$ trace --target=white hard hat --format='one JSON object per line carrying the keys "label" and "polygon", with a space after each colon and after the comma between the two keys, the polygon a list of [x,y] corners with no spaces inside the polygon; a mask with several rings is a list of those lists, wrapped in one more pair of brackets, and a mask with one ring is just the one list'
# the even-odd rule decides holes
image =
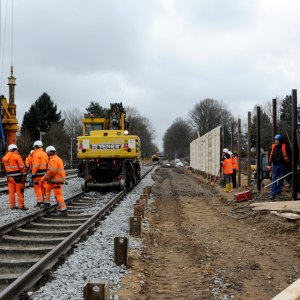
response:
{"label": "white hard hat", "polygon": [[43,146],[43,145],[42,141],[38,140],[34,142],[33,146]]}
{"label": "white hard hat", "polygon": [[48,146],[46,149],[46,152],[55,151],[57,150],[52,146]]}
{"label": "white hard hat", "polygon": [[230,155],[234,154],[230,151],[228,151],[228,154]]}
{"label": "white hard hat", "polygon": [[31,156],[33,154],[33,150],[31,150],[30,152]]}
{"label": "white hard hat", "polygon": [[10,144],[8,147],[8,151],[11,151],[13,149],[17,149],[17,145],[13,144]]}
{"label": "white hard hat", "polygon": [[223,151],[223,153],[228,153],[228,149],[226,148],[224,148]]}

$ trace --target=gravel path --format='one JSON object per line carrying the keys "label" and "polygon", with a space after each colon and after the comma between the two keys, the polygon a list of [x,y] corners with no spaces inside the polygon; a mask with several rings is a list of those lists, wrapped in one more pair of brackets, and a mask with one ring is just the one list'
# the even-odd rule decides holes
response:
{"label": "gravel path", "polygon": [[[119,267],[114,264],[114,236],[128,236],[128,217],[133,215],[133,206],[135,202],[143,192],[143,188],[154,184],[151,178],[150,172],[125,198],[116,208],[101,224],[96,230],[94,234],[88,238],[85,242],[79,243],[73,254],[68,258],[64,264],[57,269],[53,274],[54,279],[32,295],[30,299],[39,300],[65,300],[69,299],[76,300],[81,300],[83,296],[82,288],[88,279],[92,282],[103,282],[110,281],[110,299],[119,299],[116,293],[118,289],[122,288],[120,284],[122,276],[123,277],[132,272],[124,267]],[[90,192],[84,196],[99,198],[97,202],[99,206],[92,210],[98,210],[110,201],[115,194],[112,192],[106,194],[95,192]],[[144,246],[137,242],[134,238],[130,237],[130,249],[142,249]],[[144,167],[144,172],[151,167]],[[147,224],[144,224],[145,228],[147,231]],[[113,297],[112,293],[116,294]]]}
{"label": "gravel path", "polygon": [[[0,226],[5,224],[11,221],[24,216],[40,208],[33,207],[36,205],[36,199],[33,187],[25,188],[24,195],[24,200],[25,206],[30,209],[26,211],[18,210],[11,210],[9,207],[9,197],[7,193],[0,195],[0,208],[1,206],[0,215]],[[66,198],[70,197],[75,194],[81,192],[81,184],[82,178],[74,178],[67,180],[68,184],[63,184],[62,189],[63,197]],[[52,190],[51,195],[51,204],[57,203]],[[16,205],[17,203],[17,194],[16,196]]]}

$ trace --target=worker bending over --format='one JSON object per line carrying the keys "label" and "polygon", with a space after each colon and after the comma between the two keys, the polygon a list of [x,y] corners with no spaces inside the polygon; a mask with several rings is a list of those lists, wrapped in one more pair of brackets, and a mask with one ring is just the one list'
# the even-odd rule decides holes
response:
{"label": "worker bending over", "polygon": [[223,155],[221,161],[221,165],[224,172],[224,177],[226,185],[226,190],[225,188],[224,192],[232,192],[232,187],[233,189],[232,183],[233,165],[233,160],[228,152],[228,150],[229,149],[225,148],[223,150]]}
{"label": "worker bending over", "polygon": [[[18,153],[18,147],[14,144],[8,146],[8,152],[2,159],[6,170],[8,182],[9,196],[9,203],[11,209],[20,209],[25,210],[29,209],[24,206],[24,197],[25,179],[27,175],[25,166],[23,161],[21,157]],[[16,207],[15,200],[15,195],[16,191],[18,198],[18,207]]]}
{"label": "worker bending over", "polygon": [[46,147],[46,152],[49,158],[48,168],[46,174],[42,177],[41,182],[47,182],[46,190],[44,200],[44,207],[50,207],[50,201],[51,191],[53,188],[55,197],[59,204],[60,211],[57,213],[63,214],[67,214],[68,212],[67,208],[62,195],[62,184],[65,180],[65,174],[63,162],[56,154],[56,149],[52,146]]}
{"label": "worker bending over", "polygon": [[232,159],[233,165],[232,181],[233,189],[236,189],[236,174],[238,171],[237,157],[230,151],[228,151],[228,152]]}
{"label": "worker bending over", "polygon": [[33,181],[30,174],[31,174],[32,170],[32,156],[33,150],[31,150],[27,157],[25,162],[27,171],[27,173],[29,176],[29,185],[31,186],[33,185]]}
{"label": "worker bending over", "polygon": [[32,160],[32,178],[34,181],[34,190],[36,195],[37,205],[39,207],[44,203],[44,199],[43,201],[45,190],[46,184],[45,182],[41,182],[41,178],[46,174],[47,168],[48,158],[47,154],[43,151],[43,145],[41,141],[35,141],[33,146],[34,148]]}
{"label": "worker bending over", "polygon": [[[275,140],[274,144],[270,147],[269,154],[269,170],[272,171],[272,182],[276,181],[277,179],[282,177],[285,176],[287,163],[291,161],[291,152],[288,146],[284,142],[283,144],[283,139],[281,135],[277,134],[274,138]],[[283,179],[279,180],[277,184],[275,183],[271,185],[270,196],[270,200],[274,199],[275,195],[280,195],[282,190],[283,184]],[[271,165],[271,164],[273,164],[273,170]]]}

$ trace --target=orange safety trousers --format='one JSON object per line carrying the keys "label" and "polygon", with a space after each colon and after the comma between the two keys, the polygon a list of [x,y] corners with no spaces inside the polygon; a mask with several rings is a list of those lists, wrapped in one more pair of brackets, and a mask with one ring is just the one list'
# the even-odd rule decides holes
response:
{"label": "orange safety trousers", "polygon": [[34,189],[36,197],[37,203],[41,204],[44,203],[45,188],[46,188],[47,183],[45,182],[41,183],[41,181],[42,177],[38,177],[34,178]]}
{"label": "orange safety trousers", "polygon": [[56,199],[59,204],[59,207],[61,211],[66,210],[67,208],[62,195],[62,187],[61,189],[62,184],[60,183],[50,183],[48,182],[46,186],[45,199],[44,197],[45,202],[48,201],[50,202],[51,191],[52,189],[54,190],[54,194]]}
{"label": "orange safety trousers", "polygon": [[24,196],[25,180],[19,177],[15,180],[15,178],[13,177],[9,177],[8,180],[9,198],[9,202],[10,208],[14,208],[16,207],[15,200],[15,194],[17,191],[18,200],[18,204],[19,208],[23,208],[24,206]]}

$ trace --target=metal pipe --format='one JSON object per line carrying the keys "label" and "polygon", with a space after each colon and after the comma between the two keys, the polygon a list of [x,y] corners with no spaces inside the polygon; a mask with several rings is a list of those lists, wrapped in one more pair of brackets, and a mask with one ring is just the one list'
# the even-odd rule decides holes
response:
{"label": "metal pipe", "polygon": [[248,156],[247,170],[248,176],[248,185],[250,188],[251,182],[251,150],[251,112],[248,112]]}
{"label": "metal pipe", "polygon": [[231,150],[233,154],[234,152],[234,123],[232,123],[231,126]]}
{"label": "metal pipe", "polygon": [[293,88],[292,93],[292,198],[297,201],[297,90]]}
{"label": "metal pipe", "polygon": [[260,108],[261,107],[257,106],[257,140],[256,145],[257,163],[256,173],[257,177],[257,188],[259,192],[261,190],[260,181],[261,181],[260,174],[261,170],[260,153],[260,148],[261,150],[260,141]]}
{"label": "metal pipe", "polygon": [[291,174],[293,173],[291,172],[288,174],[287,174],[280,178],[275,181],[274,181],[263,188],[269,187],[268,186],[272,185],[272,184],[277,182],[290,175]]}
{"label": "metal pipe", "polygon": [[238,172],[238,186],[241,187],[241,120],[239,117],[238,122],[238,166],[240,170],[240,172]]}
{"label": "metal pipe", "polygon": [[276,103],[276,99],[274,99],[272,100],[273,108],[272,110],[273,114],[273,135],[272,139],[274,138],[277,132],[277,112]]}

